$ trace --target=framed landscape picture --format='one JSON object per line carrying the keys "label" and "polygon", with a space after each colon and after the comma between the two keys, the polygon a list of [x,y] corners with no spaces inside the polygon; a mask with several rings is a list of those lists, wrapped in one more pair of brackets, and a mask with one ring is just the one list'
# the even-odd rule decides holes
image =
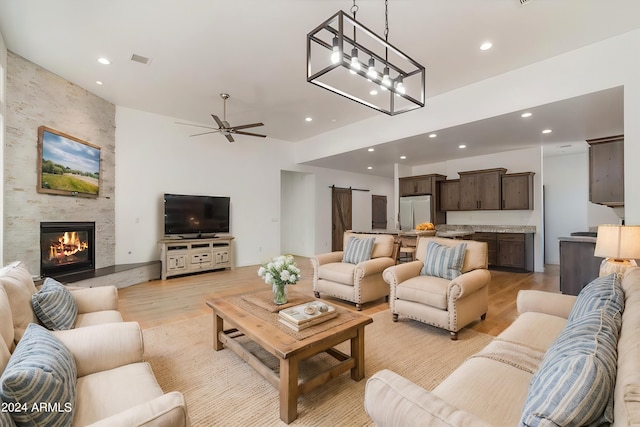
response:
{"label": "framed landscape picture", "polygon": [[38,131],[38,182],[37,192],[42,193],[86,197],[99,197],[100,147],[81,140],[45,126],[39,126]]}

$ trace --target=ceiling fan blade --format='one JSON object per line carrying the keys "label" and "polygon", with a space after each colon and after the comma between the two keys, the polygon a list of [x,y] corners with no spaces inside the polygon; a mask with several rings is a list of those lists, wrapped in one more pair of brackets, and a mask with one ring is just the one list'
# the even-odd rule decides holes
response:
{"label": "ceiling fan blade", "polygon": [[200,125],[188,123],[176,122],[174,123],[178,124],[191,126],[204,128],[209,129],[217,129],[213,127]]}
{"label": "ceiling fan blade", "polygon": [[249,128],[253,127],[264,126],[264,124],[262,123],[251,123],[253,124],[249,124],[237,126],[233,126],[234,131],[235,130]]}
{"label": "ceiling fan blade", "polygon": [[235,141],[231,135],[230,134],[226,134],[225,136],[229,142],[235,142]]}
{"label": "ceiling fan blade", "polygon": [[225,129],[230,129],[231,127],[228,121],[224,120],[225,121],[222,121],[223,126],[221,126]]}
{"label": "ceiling fan blade", "polygon": [[214,130],[212,131],[201,133],[190,135],[189,136],[191,137],[204,135],[209,134],[216,133],[220,132],[218,130]]}
{"label": "ceiling fan blade", "polygon": [[220,119],[219,117],[213,114],[211,114],[216,123],[218,124],[219,128],[225,128],[224,124]]}
{"label": "ceiling fan blade", "polygon": [[238,134],[250,136],[253,136],[265,138],[267,136],[265,135],[259,134],[247,132],[241,131],[235,131],[232,133]]}

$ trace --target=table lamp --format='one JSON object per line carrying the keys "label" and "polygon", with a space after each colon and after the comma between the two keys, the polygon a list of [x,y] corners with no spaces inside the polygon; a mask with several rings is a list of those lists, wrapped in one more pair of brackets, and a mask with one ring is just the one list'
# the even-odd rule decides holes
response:
{"label": "table lamp", "polygon": [[637,265],[635,259],[640,258],[640,226],[600,225],[598,228],[596,244],[594,256],[603,257],[605,258],[601,264],[599,274],[601,277],[614,273],[623,273],[629,267]]}

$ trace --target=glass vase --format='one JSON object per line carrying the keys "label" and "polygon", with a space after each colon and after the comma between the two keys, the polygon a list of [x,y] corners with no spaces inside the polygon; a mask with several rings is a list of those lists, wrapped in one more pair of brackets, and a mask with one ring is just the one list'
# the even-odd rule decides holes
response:
{"label": "glass vase", "polygon": [[281,305],[287,303],[287,286],[284,284],[274,284],[273,287],[274,303],[277,305]]}

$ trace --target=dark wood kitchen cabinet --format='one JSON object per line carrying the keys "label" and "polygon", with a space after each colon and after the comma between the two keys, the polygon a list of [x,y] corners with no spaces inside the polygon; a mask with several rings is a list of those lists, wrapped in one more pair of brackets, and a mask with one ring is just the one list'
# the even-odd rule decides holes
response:
{"label": "dark wood kitchen cabinet", "polygon": [[534,233],[509,233],[487,232],[474,232],[472,240],[486,242],[488,246],[488,265],[492,267],[514,269],[532,272],[534,269]]}
{"label": "dark wood kitchen cabinet", "polygon": [[583,287],[599,276],[600,265],[604,258],[594,256],[596,240],[590,241],[585,241],[578,239],[573,240],[560,240],[559,244],[560,258],[560,290],[563,294],[576,295],[581,291]]}
{"label": "dark wood kitchen cabinet", "polygon": [[589,140],[585,141],[589,144],[589,191],[590,201],[593,203],[614,207],[624,206],[624,135]]}
{"label": "dark wood kitchen cabinet", "polygon": [[525,172],[521,173],[506,174],[501,176],[502,184],[502,204],[501,208],[504,210],[532,210],[534,207],[533,195],[534,183],[534,172]]}
{"label": "dark wood kitchen cabinet", "polygon": [[471,238],[476,241],[486,242],[488,246],[488,266],[497,266],[497,233],[493,232],[475,232]]}
{"label": "dark wood kitchen cabinet", "polygon": [[534,271],[533,233],[497,233],[497,266],[500,267],[514,268],[529,271]]}
{"label": "dark wood kitchen cabinet", "polygon": [[442,211],[456,211],[460,210],[460,180],[446,180],[439,183],[440,187],[440,207]]}
{"label": "dark wood kitchen cabinet", "polygon": [[483,170],[459,172],[460,178],[460,210],[501,210],[501,187],[502,183],[501,179],[502,175],[506,173],[506,169],[501,168]]}

